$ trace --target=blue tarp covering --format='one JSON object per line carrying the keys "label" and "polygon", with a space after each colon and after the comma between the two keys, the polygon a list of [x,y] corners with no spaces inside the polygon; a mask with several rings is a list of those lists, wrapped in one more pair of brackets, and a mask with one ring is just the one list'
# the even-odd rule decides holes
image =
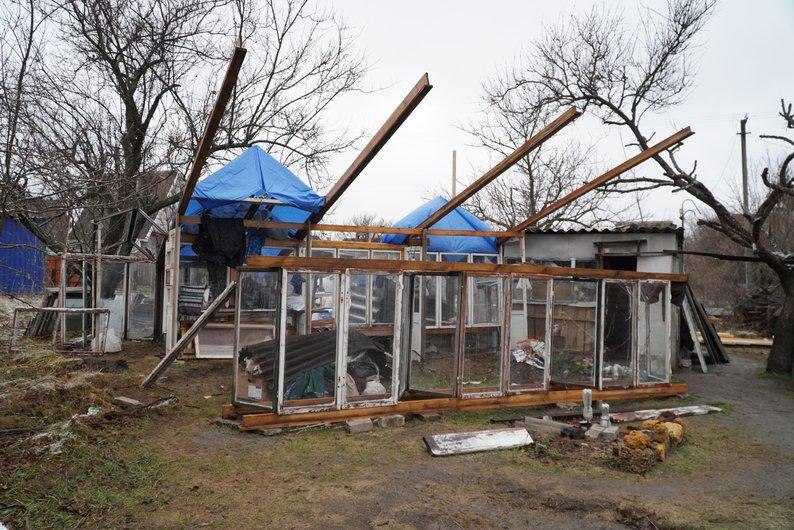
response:
{"label": "blue tarp covering", "polygon": [[[434,236],[430,235],[428,243],[428,251],[433,252],[466,253],[480,253],[497,254],[498,250],[496,238],[490,237],[450,236]],[[463,230],[481,230],[488,231],[493,230],[489,225],[461,207],[457,207],[430,228],[440,229]],[[402,228],[412,228],[417,226],[435,212],[448,201],[444,198],[438,197],[419,207],[392,226]],[[398,244],[403,244],[409,236],[394,234],[388,234],[383,237],[383,243]]]}
{"label": "blue tarp covering", "polygon": [[260,147],[254,146],[249,148],[222,168],[197,183],[185,214],[191,216],[201,215],[207,213],[215,217],[226,218],[243,218],[251,204],[243,200],[252,197],[278,199],[286,204],[270,207],[261,206],[254,219],[288,222],[304,222],[311,213],[316,213],[323,205],[326,200]]}

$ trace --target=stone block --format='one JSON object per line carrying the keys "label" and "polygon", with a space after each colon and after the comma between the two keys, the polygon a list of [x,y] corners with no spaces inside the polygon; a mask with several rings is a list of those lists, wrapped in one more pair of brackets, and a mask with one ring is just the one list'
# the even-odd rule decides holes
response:
{"label": "stone block", "polygon": [[345,427],[348,433],[352,434],[357,433],[367,432],[373,430],[373,421],[369,418],[357,418],[345,421]]}
{"label": "stone block", "polygon": [[597,424],[590,427],[585,433],[585,437],[589,440],[597,440],[601,436],[605,429]]}
{"label": "stone block", "polygon": [[141,402],[135,399],[124,396],[116,396],[113,400],[113,404],[123,409],[127,409],[139,407],[144,406]]}
{"label": "stone block", "polygon": [[378,417],[375,421],[378,427],[384,428],[387,427],[397,427],[404,426],[405,422],[405,419],[403,415],[396,414],[390,415]]}
{"label": "stone block", "polygon": [[618,439],[619,429],[615,424],[611,426],[603,429],[601,434],[601,438],[608,441],[613,441]]}

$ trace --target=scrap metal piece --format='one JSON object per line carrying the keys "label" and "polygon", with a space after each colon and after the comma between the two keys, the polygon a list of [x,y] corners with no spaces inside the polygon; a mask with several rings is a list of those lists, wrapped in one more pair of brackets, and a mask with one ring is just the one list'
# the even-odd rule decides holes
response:
{"label": "scrap metal piece", "polygon": [[534,443],[526,428],[516,428],[514,429],[503,429],[434,435],[428,435],[423,438],[432,456],[442,456],[471,453],[484,451],[522,447]]}
{"label": "scrap metal piece", "polygon": [[676,417],[694,415],[705,415],[714,412],[722,412],[722,408],[706,405],[699,405],[695,406],[689,406],[674,408],[638,410],[631,412],[616,413],[611,415],[611,420],[616,423],[629,422],[656,418],[665,413],[673,414]]}

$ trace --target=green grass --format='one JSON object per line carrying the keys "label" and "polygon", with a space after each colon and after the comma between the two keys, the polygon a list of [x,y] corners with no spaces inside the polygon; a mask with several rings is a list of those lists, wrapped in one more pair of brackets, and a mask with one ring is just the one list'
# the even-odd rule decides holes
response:
{"label": "green grass", "polygon": [[130,517],[144,505],[154,506],[167,500],[169,494],[161,487],[169,469],[169,464],[154,454],[129,443],[124,449],[117,447],[112,438],[89,438],[88,434],[78,432],[75,438],[68,443],[61,454],[43,456],[15,467],[14,471],[6,474],[3,480],[6,489],[0,509],[0,520],[20,526],[36,528],[65,526],[97,525],[111,512],[120,519]]}
{"label": "green grass", "polygon": [[785,383],[794,384],[794,373],[788,373],[784,374],[772,372],[768,372],[764,370],[760,370],[755,374],[759,379],[774,380],[780,381]]}

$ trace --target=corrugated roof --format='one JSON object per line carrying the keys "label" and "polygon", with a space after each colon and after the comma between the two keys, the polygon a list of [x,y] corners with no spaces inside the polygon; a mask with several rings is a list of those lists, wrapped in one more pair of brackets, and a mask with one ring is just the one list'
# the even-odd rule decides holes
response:
{"label": "corrugated roof", "polygon": [[599,234],[622,233],[674,233],[681,229],[671,222],[664,221],[662,222],[621,223],[609,228],[581,228],[559,229],[535,228],[530,228],[525,231],[528,233],[551,234]]}

